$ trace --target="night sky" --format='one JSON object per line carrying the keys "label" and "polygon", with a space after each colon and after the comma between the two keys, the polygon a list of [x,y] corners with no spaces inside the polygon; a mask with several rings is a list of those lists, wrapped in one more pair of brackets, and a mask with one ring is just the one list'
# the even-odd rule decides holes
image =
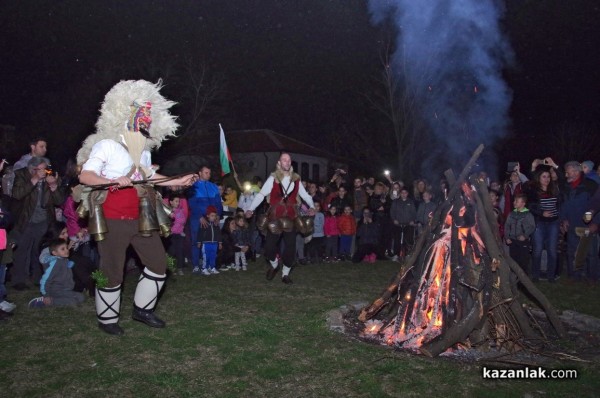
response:
{"label": "night sky", "polygon": [[[0,124],[16,125],[20,138],[41,134],[49,136],[50,158],[73,155],[81,141],[92,132],[100,102],[108,89],[120,79],[165,77],[167,97],[180,103],[174,110],[184,127],[188,120],[183,112],[187,98],[183,92],[183,76],[169,80],[171,70],[191,59],[197,65],[203,64],[220,81],[221,93],[206,118],[221,121],[228,130],[267,128],[340,152],[339,132],[353,127],[377,136],[387,128],[379,113],[368,104],[364,97],[375,90],[374,79],[380,71],[383,44],[391,37],[389,27],[372,26],[365,0],[316,0],[290,1],[263,0],[163,1],[52,1],[3,2],[0,6]],[[503,72],[513,93],[510,131],[498,147],[500,160],[513,155],[527,160],[540,155],[534,147],[542,147],[559,124],[585,126],[592,135],[599,135],[600,92],[600,5],[594,0],[549,1],[509,0],[503,24],[515,52],[515,64]],[[14,159],[27,150],[22,146],[14,153],[3,147],[2,156]],[[375,159],[373,166],[378,167],[394,155],[382,150],[383,160]]]}

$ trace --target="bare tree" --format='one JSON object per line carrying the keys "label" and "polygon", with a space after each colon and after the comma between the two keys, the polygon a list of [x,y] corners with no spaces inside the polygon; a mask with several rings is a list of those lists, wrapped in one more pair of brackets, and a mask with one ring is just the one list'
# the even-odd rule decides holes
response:
{"label": "bare tree", "polygon": [[207,65],[203,63],[197,63],[191,58],[186,58],[183,63],[180,79],[184,84],[184,88],[182,100],[186,102],[186,106],[184,118],[185,123],[183,133],[183,135],[201,135],[206,132],[209,126],[214,127],[222,113],[218,108],[217,104],[224,99],[225,95],[224,82],[224,78],[220,75],[211,73]]}
{"label": "bare tree", "polygon": [[429,68],[424,68],[415,82],[414,78],[410,83],[406,81],[406,66],[405,57],[400,57],[403,61],[395,67],[391,59],[391,46],[389,41],[384,44],[381,54],[382,71],[376,78],[376,84],[380,89],[366,96],[368,102],[390,122],[390,130],[384,132],[384,144],[394,149],[399,175],[406,179],[416,172],[418,159],[426,141],[424,124],[419,111],[421,95],[417,91],[427,87],[428,73]]}
{"label": "bare tree", "polygon": [[555,156],[563,161],[576,160],[582,161],[587,159],[600,160],[600,134],[598,134],[600,128],[597,124],[577,122],[563,122],[548,133],[547,139],[539,141],[546,141],[546,148],[549,152],[551,156]]}

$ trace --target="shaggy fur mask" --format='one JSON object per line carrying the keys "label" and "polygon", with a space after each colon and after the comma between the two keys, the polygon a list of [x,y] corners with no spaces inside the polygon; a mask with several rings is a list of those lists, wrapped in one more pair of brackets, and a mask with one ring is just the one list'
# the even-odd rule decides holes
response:
{"label": "shaggy fur mask", "polygon": [[77,164],[84,164],[89,157],[93,145],[104,139],[111,139],[120,143],[124,141],[121,136],[127,131],[127,126],[132,114],[131,107],[135,104],[151,103],[151,113],[152,121],[149,131],[150,138],[146,140],[146,149],[150,150],[160,147],[162,141],[170,136],[174,136],[179,125],[175,121],[177,117],[170,115],[169,110],[175,103],[164,98],[159,92],[162,87],[162,79],[155,84],[143,80],[130,80],[117,83],[106,95],[100,109],[100,115],[96,124],[96,132],[87,137],[77,155]]}

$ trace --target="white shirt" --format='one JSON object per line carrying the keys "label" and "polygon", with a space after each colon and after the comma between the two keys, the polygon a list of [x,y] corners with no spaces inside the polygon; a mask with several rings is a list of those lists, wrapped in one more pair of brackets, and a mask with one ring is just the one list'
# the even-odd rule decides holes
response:
{"label": "white shirt", "polygon": [[[250,206],[250,210],[253,211],[259,206],[266,196],[267,197],[270,193],[274,184],[274,177],[270,176],[265,182],[260,191],[255,197]],[[301,182],[302,181],[298,181],[299,185],[298,195],[308,204],[309,208],[314,208],[314,203],[311,196],[307,192]],[[291,176],[284,176],[280,184],[281,184],[284,194],[288,195],[292,193],[294,189],[295,184],[291,183]]]}
{"label": "white shirt", "polygon": [[[134,165],[134,163],[128,151],[122,144],[110,139],[104,139],[93,145],[90,157],[83,165],[82,170],[93,171],[98,175],[110,179],[117,178],[128,174]],[[149,151],[143,150],[141,158],[140,165],[148,169],[151,167],[151,156]],[[134,181],[143,179],[142,173],[136,172],[130,178]],[[149,178],[152,176],[145,176]]]}

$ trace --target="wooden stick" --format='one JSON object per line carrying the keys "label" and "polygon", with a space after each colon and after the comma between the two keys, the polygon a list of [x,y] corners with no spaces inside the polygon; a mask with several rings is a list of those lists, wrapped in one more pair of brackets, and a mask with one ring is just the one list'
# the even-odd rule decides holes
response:
{"label": "wooden stick", "polygon": [[[190,172],[168,177],[154,179],[154,180],[150,179],[146,179],[142,180],[132,181],[132,185],[149,184],[155,184],[165,182],[186,176],[190,174],[196,174],[193,172]],[[93,189],[103,189],[112,187],[118,185],[118,183],[115,182],[111,183],[92,185],[86,185]]]}

